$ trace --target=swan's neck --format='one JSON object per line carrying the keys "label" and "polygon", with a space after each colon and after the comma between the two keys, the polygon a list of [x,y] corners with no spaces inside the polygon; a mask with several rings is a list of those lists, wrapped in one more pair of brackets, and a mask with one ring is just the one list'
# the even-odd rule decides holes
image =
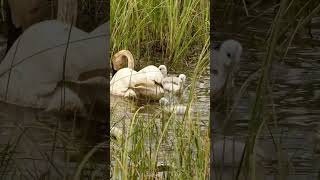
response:
{"label": "swan's neck", "polygon": [[124,64],[126,64],[124,61],[127,61],[127,66],[128,68],[133,69],[134,69],[134,60],[133,56],[130,51],[126,50],[122,50],[120,51],[114,55],[114,57],[112,61],[114,70],[116,71],[122,68],[123,68]]}
{"label": "swan's neck", "polygon": [[226,83],[227,75],[226,71],[225,70],[221,70],[218,74],[217,76],[217,80],[221,83],[223,84]]}
{"label": "swan's neck", "polygon": [[130,53],[130,56],[127,56],[128,62],[128,68],[133,69],[134,69],[134,60],[132,55]]}
{"label": "swan's neck", "polygon": [[213,80],[213,86],[215,87],[214,89],[218,90],[222,88],[225,84],[227,80],[227,74],[228,76],[226,68],[224,67],[222,63],[217,63],[217,67],[216,68],[217,74],[215,74],[215,78],[213,78],[214,82]]}

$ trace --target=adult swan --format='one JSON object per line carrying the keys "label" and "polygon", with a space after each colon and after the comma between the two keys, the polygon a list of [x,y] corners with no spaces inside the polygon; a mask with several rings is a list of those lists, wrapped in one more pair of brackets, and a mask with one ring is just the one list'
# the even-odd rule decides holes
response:
{"label": "adult swan", "polygon": [[[106,74],[107,62],[107,56],[105,52],[109,48],[106,40],[108,35],[108,22],[100,26],[91,33],[87,33],[75,27],[72,27],[68,48],[66,45],[69,34],[70,26],[55,20],[41,22],[30,27],[21,35],[10,49],[8,53],[0,65],[0,99],[5,102],[21,106],[53,110],[60,109],[61,96],[64,94],[65,100],[65,107],[74,110],[81,111],[83,107],[82,101],[76,88],[62,86],[63,72],[65,75],[65,81],[74,84],[83,85],[87,83],[100,84],[107,84]],[[66,53],[66,60],[64,65],[64,57]]]}
{"label": "adult swan", "polygon": [[[152,65],[146,67],[137,72],[134,69],[134,59],[130,51],[126,50],[121,50],[113,56],[112,60],[113,68],[117,71],[112,78],[110,84],[110,93],[114,95],[126,97],[130,97],[142,99],[159,100],[164,95],[164,91],[161,84],[163,77],[164,79],[164,74],[163,70],[166,69],[164,65],[160,65],[158,68]],[[124,64],[128,64],[128,67],[124,67]]]}

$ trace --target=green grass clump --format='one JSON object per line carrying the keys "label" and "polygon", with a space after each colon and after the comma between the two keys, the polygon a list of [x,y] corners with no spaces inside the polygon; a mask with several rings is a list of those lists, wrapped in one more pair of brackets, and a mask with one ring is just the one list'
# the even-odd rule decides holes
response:
{"label": "green grass clump", "polygon": [[189,0],[181,1],[167,0],[161,1],[157,0],[143,1],[144,0],[134,1],[118,0],[120,1],[111,1],[111,9],[110,13],[111,19],[111,55],[122,49],[129,49],[138,60],[143,57],[160,57],[171,65],[191,59],[195,59],[194,55],[201,50],[209,34],[209,0]]}
{"label": "green grass clump", "polygon": [[[111,30],[111,56],[120,50],[127,49],[134,55],[137,65],[150,65],[149,59],[154,65],[156,60],[168,65],[169,69],[189,65],[194,67],[190,77],[191,83],[188,89],[187,112],[183,117],[172,114],[164,114],[163,109],[155,103],[156,108],[149,108],[149,104],[142,109],[138,108],[134,113],[128,112],[128,108],[124,108],[123,112],[111,112],[111,127],[116,126],[124,132],[121,138],[111,142],[111,158],[112,164],[111,173],[113,179],[185,179],[208,179],[209,175],[210,144],[208,128],[201,127],[200,115],[191,113],[190,109],[198,101],[196,85],[200,78],[207,69],[209,62],[209,6],[209,0],[190,0],[180,1],[166,0],[130,1],[120,0],[111,2],[110,22]],[[115,105],[115,111],[119,111],[121,105]],[[146,109],[147,113],[140,112]]]}
{"label": "green grass clump", "polygon": [[[207,179],[209,175],[209,158],[210,152],[209,129],[201,127],[200,114],[195,113],[191,113],[190,109],[197,101],[196,85],[209,63],[209,55],[208,51],[209,43],[209,36],[199,56],[198,62],[196,65],[195,71],[191,78],[190,90],[188,93],[187,112],[184,116],[180,116],[173,114],[165,114],[163,109],[159,108],[154,108],[144,107],[149,114],[141,113],[142,107],[138,108],[131,116],[125,120],[121,119],[116,112],[112,112],[111,119],[113,121],[116,119],[123,122],[122,128],[123,132],[122,138],[112,141],[111,146],[112,147],[111,154],[113,167],[112,168],[113,179],[150,179],[159,178],[163,179],[167,178],[172,179],[191,179],[196,176],[199,179]],[[121,126],[119,122],[112,122],[112,125]],[[197,112],[197,109],[193,109],[193,111]],[[114,107],[119,106],[117,103]],[[151,109],[155,110],[152,113]],[[122,112],[124,114],[129,112]]]}

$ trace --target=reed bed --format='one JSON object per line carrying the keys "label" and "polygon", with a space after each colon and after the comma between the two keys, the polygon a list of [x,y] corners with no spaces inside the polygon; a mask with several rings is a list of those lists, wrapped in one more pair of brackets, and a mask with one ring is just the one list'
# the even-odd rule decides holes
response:
{"label": "reed bed", "polygon": [[138,60],[144,57],[150,57],[151,59],[157,54],[160,59],[165,61],[169,64],[175,64],[178,62],[190,61],[190,59],[197,60],[193,55],[199,53],[209,36],[210,19],[209,21],[209,0],[199,0],[193,1],[189,0],[183,1],[177,1],[169,0],[161,1],[157,0],[145,1],[141,0],[137,1],[131,1],[121,0],[119,1],[111,1],[110,21],[111,29],[111,55],[122,49],[130,49],[137,59]]}
{"label": "reed bed", "polygon": [[[112,169],[113,179],[149,179],[158,178],[163,179],[167,178],[180,179],[191,179],[196,176],[199,180],[208,178],[209,170],[209,161],[210,149],[209,132],[208,127],[204,129],[200,127],[200,114],[192,115],[188,108],[193,107],[193,111],[197,110],[192,106],[196,101],[197,97],[195,91],[195,87],[196,83],[208,64],[208,55],[207,51],[209,46],[208,40],[205,47],[199,57],[195,73],[192,78],[191,87],[188,95],[187,112],[183,117],[172,114],[166,114],[163,109],[159,107],[154,113],[147,116],[140,112],[142,107],[135,111],[131,118],[127,119],[127,123],[113,122],[111,126],[118,124],[123,124],[116,126],[124,131],[121,138],[111,142],[111,152],[113,168]],[[116,119],[116,113],[111,112],[111,119]],[[117,104],[113,107],[121,106]]]}
{"label": "reed bed", "polygon": [[[256,91],[257,92],[255,101],[251,111],[251,116],[249,120],[249,134],[247,144],[246,160],[249,165],[250,178],[253,180],[257,178],[255,171],[255,145],[263,127],[268,123],[267,120],[271,121],[273,125],[269,128],[278,128],[277,120],[274,108],[270,111],[269,105],[274,106],[273,102],[272,83],[270,72],[272,62],[283,58],[287,55],[289,47],[291,46],[296,35],[299,30],[304,30],[301,28],[306,28],[307,23],[310,23],[312,17],[318,13],[320,9],[320,5],[313,6],[315,2],[311,0],[306,4],[302,4],[298,1],[281,0],[272,24],[269,30],[268,36],[266,38],[266,51],[261,68],[262,72],[259,79]],[[277,153],[276,155],[278,159],[278,179],[286,179],[287,173],[286,175],[285,165],[289,163],[283,156],[285,152],[283,152],[281,142],[277,140],[274,140]],[[266,118],[264,114],[272,114],[270,118]],[[286,36],[289,31],[290,36]]]}
{"label": "reed bed", "polygon": [[[132,51],[138,65],[150,60],[154,64],[166,64],[171,69],[184,67],[188,65],[194,67],[190,78],[191,82],[186,96],[187,100],[187,113],[183,116],[164,113],[164,109],[155,103],[153,108],[148,109],[148,105],[138,108],[132,112],[128,112],[129,107],[119,111],[119,106],[126,106],[122,104],[111,105],[111,127],[116,126],[123,131],[122,137],[111,141],[111,173],[113,179],[195,179],[207,179],[209,174],[209,158],[210,152],[209,129],[201,127],[200,113],[191,113],[190,109],[197,111],[194,105],[197,101],[196,85],[203,74],[208,70],[209,62],[209,29],[210,25],[209,18],[209,0],[197,0],[175,1],[169,0],[161,1],[157,0],[145,1],[121,1],[111,1],[110,21],[111,31],[111,56],[123,48]],[[122,119],[124,115],[129,113],[129,117]],[[145,109],[148,113],[142,113]]]}
{"label": "reed bed", "polygon": [[[271,78],[271,72],[272,64],[275,60],[281,62],[286,56],[298,33],[304,33],[308,31],[310,21],[312,17],[319,15],[320,9],[320,4],[313,0],[306,1],[306,3],[302,3],[302,1],[286,0],[281,0],[273,6],[275,14],[273,20],[269,29],[267,29],[267,36],[262,38],[261,41],[262,47],[265,51],[260,69],[255,73],[252,76],[258,75],[258,82],[256,88],[256,94],[255,99],[251,108],[250,115],[248,121],[248,132],[245,151],[244,158],[241,162],[238,172],[243,171],[239,169],[243,166],[249,167],[245,170],[248,175],[247,179],[255,180],[260,178],[256,173],[256,167],[257,161],[256,152],[258,140],[259,137],[264,128],[268,129],[270,134],[272,129],[277,129],[279,128],[276,110],[275,108],[273,90],[273,82]],[[286,158],[286,153],[285,148],[281,143],[281,137],[272,139],[276,150],[274,156],[278,159],[277,164],[275,179],[287,179],[290,160]],[[242,8],[243,12],[247,14],[259,7],[259,5],[264,3],[262,0],[256,3],[252,3],[252,7],[248,10],[245,4],[241,4],[227,3],[231,11],[225,13],[225,17],[231,17],[231,14]],[[251,23],[258,20],[260,15],[251,18],[254,19],[248,23]],[[244,92],[242,88],[246,89],[247,82],[241,88],[242,93]],[[250,75],[248,81],[252,81]],[[233,105],[232,110],[237,106]]]}

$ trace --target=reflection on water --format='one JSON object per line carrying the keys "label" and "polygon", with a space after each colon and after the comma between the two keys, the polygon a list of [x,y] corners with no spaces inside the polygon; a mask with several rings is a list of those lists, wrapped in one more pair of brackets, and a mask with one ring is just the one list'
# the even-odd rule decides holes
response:
{"label": "reflection on water", "polygon": [[[271,135],[277,140],[281,140],[282,148],[286,152],[290,164],[288,173],[290,179],[317,179],[319,168],[319,158],[314,151],[320,142],[316,143],[315,133],[318,128],[320,114],[319,103],[319,99],[320,77],[320,17],[316,17],[312,19],[311,28],[312,26],[311,35],[307,33],[299,33],[289,50],[287,56],[279,62],[279,58],[275,59],[272,69],[274,108],[279,127],[274,129],[273,123],[270,121]],[[274,16],[274,11],[270,10],[265,14],[261,15],[256,21],[250,21],[264,10],[255,12],[251,11],[251,16],[242,15],[237,17],[237,26],[242,28],[240,33],[232,27],[232,23],[221,26],[216,26],[216,30],[214,33],[215,40],[214,41],[215,45],[219,44],[224,40],[230,38],[238,40],[243,46],[244,51],[241,60],[240,69],[235,80],[238,90],[249,76],[259,69],[265,52],[263,43]],[[254,97],[257,83],[256,79],[249,84],[248,92],[241,99],[240,105],[237,107],[236,114],[231,121],[232,127],[228,129],[228,134],[235,136],[246,136],[247,134],[250,104]],[[274,147],[270,133],[265,131],[260,138],[261,147],[266,151],[270,150],[269,154],[275,158]],[[277,161],[273,161],[270,157],[266,164],[268,174],[277,173]],[[225,10],[221,5],[219,8],[215,9],[216,17],[223,17]],[[217,20],[222,23],[222,18]],[[241,23],[246,24],[246,26],[241,26]],[[214,135],[219,136],[218,132]]]}
{"label": "reflection on water", "polygon": [[[105,121],[103,115],[91,117],[93,118],[72,116],[67,117],[63,115],[43,113],[37,109],[23,108],[17,106],[1,103],[0,124],[0,137],[1,157],[1,171],[0,175],[5,179],[12,177],[24,179],[38,179],[41,177],[47,177],[51,179],[62,179],[66,177],[72,178],[75,174],[80,162],[86,153],[93,148],[96,144],[104,139],[103,135],[106,129],[101,127]],[[91,176],[95,172],[97,178],[105,177],[106,172],[105,157],[106,147],[99,149],[97,153],[92,157],[91,165],[86,165],[81,177]]]}

